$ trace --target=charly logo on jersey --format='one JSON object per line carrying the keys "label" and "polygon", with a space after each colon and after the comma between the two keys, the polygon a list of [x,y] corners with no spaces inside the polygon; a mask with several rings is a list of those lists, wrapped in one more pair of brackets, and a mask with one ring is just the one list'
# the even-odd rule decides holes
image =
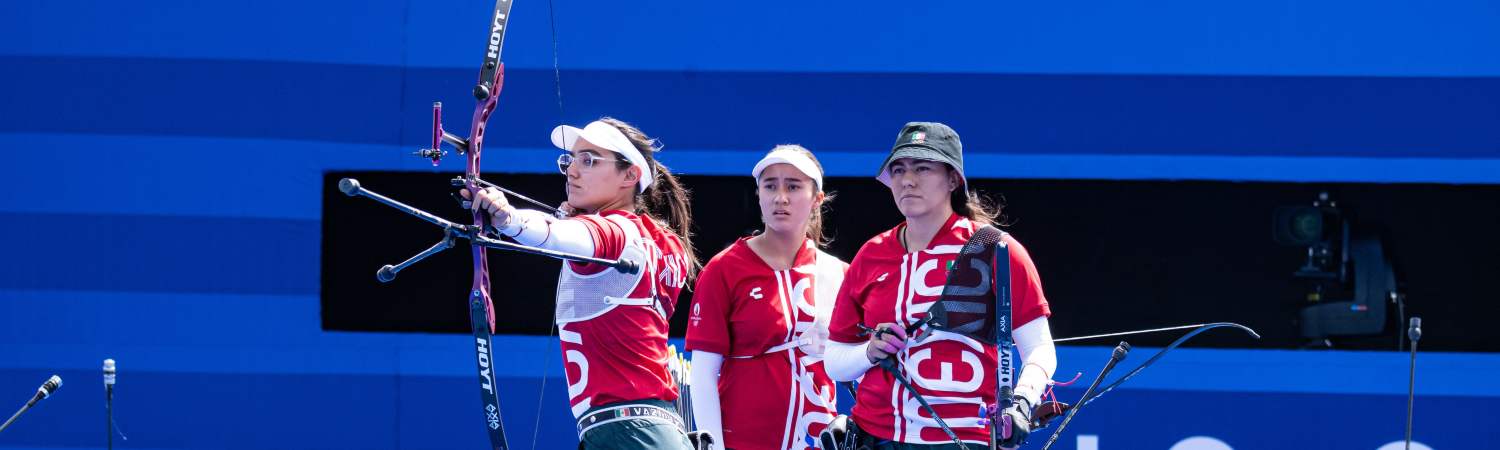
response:
{"label": "charly logo on jersey", "polygon": [[761,287],[755,287],[750,291],[748,295],[754,299],[759,300],[765,296],[761,293],[762,289]]}

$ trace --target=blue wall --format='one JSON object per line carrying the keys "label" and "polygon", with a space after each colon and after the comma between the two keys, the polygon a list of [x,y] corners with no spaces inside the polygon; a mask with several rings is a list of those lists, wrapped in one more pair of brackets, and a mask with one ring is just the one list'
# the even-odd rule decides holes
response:
{"label": "blue wall", "polygon": [[[423,144],[430,101],[445,101],[449,127],[461,131],[490,6],[478,1],[49,2],[22,0],[0,10],[0,250],[0,408],[18,405],[52,372],[64,376],[66,387],[0,436],[2,448],[89,448],[103,444],[98,362],[115,357],[121,369],[117,414],[130,448],[473,448],[483,442],[465,336],[321,332],[318,282],[322,173],[333,170],[433,170],[406,154]],[[814,4],[556,2],[556,21],[564,106],[557,112],[547,3],[517,3],[506,45],[507,81],[490,135],[486,172],[549,172],[554,154],[543,136],[560,119],[576,124],[608,113],[637,123],[668,143],[662,160],[684,174],[739,174],[774,143],[801,142],[818,152],[833,175],[869,176],[901,122],[946,120],[965,135],[971,176],[1018,178],[1500,183],[1500,6],[1488,1],[1289,1],[1021,4],[875,2]],[[1098,448],[1164,448],[1194,435],[1214,436],[1238,448],[1302,447],[1366,449],[1400,438],[1405,355],[1390,353],[1197,351],[1176,353],[1121,391],[1091,407],[1070,430],[1098,438]],[[1418,371],[1417,436],[1435,449],[1494,446],[1500,391],[1481,380],[1500,366],[1494,354],[1428,354]],[[503,365],[502,399],[512,442],[527,449],[539,418],[542,448],[569,448],[572,438],[553,341],[508,336],[495,346],[520,363]],[[1106,348],[1067,348],[1063,371],[1094,371]]]}

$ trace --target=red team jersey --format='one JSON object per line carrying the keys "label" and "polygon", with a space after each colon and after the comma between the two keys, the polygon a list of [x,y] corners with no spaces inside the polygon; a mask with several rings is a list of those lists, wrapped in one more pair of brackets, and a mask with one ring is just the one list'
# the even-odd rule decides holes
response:
{"label": "red team jersey", "polygon": [[[606,266],[569,262],[564,264],[558,287],[558,323],[570,401],[575,418],[594,407],[625,401],[651,399],[673,401],[679,396],[666,366],[668,321],[685,281],[686,263],[681,242],[654,222],[623,211],[607,211],[597,215],[585,215],[572,218],[583,223],[592,235],[596,257],[614,259],[625,255],[641,264],[640,275],[623,274]],[[607,306],[577,313],[573,309],[601,305]]]}
{"label": "red team jersey", "polygon": [[[887,322],[906,326],[923,317],[941,293],[946,281],[947,268],[976,229],[970,221],[954,214],[922,252],[906,253],[899,235],[904,223],[867,241],[851,263],[834,308],[829,339],[855,345],[869,340],[860,334],[859,323],[871,327]],[[988,444],[988,430],[978,424],[980,405],[995,404],[997,360],[996,346],[953,333],[934,331],[919,343],[914,343],[896,355],[902,372],[962,440]],[[907,443],[939,444],[952,442],[913,396],[878,365],[864,374],[851,415],[861,429],[878,438]],[[1013,322],[1019,327],[1039,317],[1051,316],[1037,272],[1025,248],[1007,234],[1004,239],[1010,248]]]}
{"label": "red team jersey", "polygon": [[827,377],[820,355],[810,355],[797,345],[805,332],[812,335],[816,317],[819,250],[810,241],[797,253],[791,270],[774,270],[741,239],[714,257],[703,269],[695,287],[686,343],[687,349],[716,353],[725,356],[718,384],[724,448],[744,450],[807,448],[805,436],[817,436],[835,416],[833,382]]}

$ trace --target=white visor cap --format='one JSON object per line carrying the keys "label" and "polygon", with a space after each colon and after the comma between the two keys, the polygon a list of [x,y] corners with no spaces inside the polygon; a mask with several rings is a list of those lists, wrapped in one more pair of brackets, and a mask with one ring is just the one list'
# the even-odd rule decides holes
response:
{"label": "white visor cap", "polygon": [[752,176],[758,180],[762,172],[771,165],[780,163],[789,164],[813,180],[819,192],[823,190],[823,184],[822,173],[817,164],[805,154],[799,151],[788,149],[778,149],[769,153],[757,163],[752,171]]}
{"label": "white visor cap", "polygon": [[618,128],[602,121],[594,121],[581,129],[573,126],[563,125],[554,128],[551,133],[551,140],[554,146],[565,151],[572,151],[575,144],[580,138],[594,145],[614,152],[622,156],[633,165],[641,169],[642,175],[638,184],[638,191],[643,192],[651,185],[654,179],[654,173],[650,168],[642,154]]}

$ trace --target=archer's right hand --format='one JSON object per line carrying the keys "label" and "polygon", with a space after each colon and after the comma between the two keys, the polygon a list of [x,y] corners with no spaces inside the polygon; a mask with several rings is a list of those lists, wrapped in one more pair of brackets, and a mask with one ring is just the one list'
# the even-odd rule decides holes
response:
{"label": "archer's right hand", "polygon": [[866,355],[870,362],[877,363],[881,360],[888,358],[904,349],[907,345],[907,337],[903,328],[893,323],[883,323],[876,326],[870,334]]}
{"label": "archer's right hand", "polygon": [[557,208],[556,218],[563,219],[575,216],[580,214],[583,212],[573,207],[568,201],[563,201]]}

